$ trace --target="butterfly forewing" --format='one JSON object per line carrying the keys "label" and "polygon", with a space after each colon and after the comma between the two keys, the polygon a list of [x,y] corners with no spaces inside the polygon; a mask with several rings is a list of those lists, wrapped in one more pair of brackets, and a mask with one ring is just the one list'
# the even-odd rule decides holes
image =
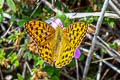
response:
{"label": "butterfly forewing", "polygon": [[72,24],[71,24],[64,29],[63,32],[63,37],[64,37],[66,42],[67,42],[69,46],[76,48],[81,42],[87,31],[87,23],[85,22],[76,22]]}
{"label": "butterfly forewing", "polygon": [[36,20],[32,20],[25,23],[25,28],[27,32],[35,41],[38,45],[42,45],[46,44],[49,40],[50,39],[55,35],[55,31],[53,27],[46,23],[42,21]]}
{"label": "butterfly forewing", "polygon": [[63,31],[63,39],[62,37],[63,41],[62,39],[62,45],[61,43],[62,50],[59,57],[58,58],[56,62],[56,65],[58,68],[64,66],[70,62],[71,61],[74,54],[74,52],[76,48],[81,42],[86,33],[87,29],[87,24],[84,22],[75,22],[75,23],[68,25],[70,26],[65,27],[65,29]]}
{"label": "butterfly forewing", "polygon": [[25,28],[28,34],[34,39],[38,46],[38,50],[42,59],[52,64],[53,64],[53,59],[54,61],[52,54],[52,50],[53,40],[56,41],[54,39],[55,31],[53,27],[46,23],[38,20],[32,20],[25,23]]}

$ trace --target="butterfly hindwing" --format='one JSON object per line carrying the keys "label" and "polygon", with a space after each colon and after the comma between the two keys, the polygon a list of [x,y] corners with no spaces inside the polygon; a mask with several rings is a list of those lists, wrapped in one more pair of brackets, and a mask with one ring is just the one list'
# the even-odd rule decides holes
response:
{"label": "butterfly hindwing", "polygon": [[62,40],[63,38],[61,46],[62,47],[61,51],[62,50],[59,57],[58,58],[56,62],[56,66],[59,67],[65,66],[67,64],[71,61],[74,54],[74,52],[76,48],[81,42],[86,33],[87,29],[87,24],[84,22],[76,22],[72,24],[71,24],[64,28],[66,29],[63,30],[63,34],[62,38],[63,36]]}
{"label": "butterfly hindwing", "polygon": [[34,40],[37,44],[38,50],[38,51],[40,54],[41,58],[47,62],[51,63],[52,65],[53,63],[54,58],[53,60],[52,49],[52,47],[54,38],[55,32],[54,28],[48,24],[42,21],[36,20],[32,20],[25,23],[25,28],[27,32]]}
{"label": "butterfly hindwing", "polygon": [[50,47],[54,45],[54,42],[52,42],[56,40],[53,39],[53,40],[49,40],[49,42],[44,45],[40,46],[38,44],[38,50],[40,54],[40,57],[45,61],[53,65],[54,61],[53,54],[53,47]]}
{"label": "butterfly hindwing", "polygon": [[73,48],[66,43],[64,39],[63,39],[61,43],[61,48],[62,46],[60,56],[59,55],[55,64],[57,68],[62,68],[60,67],[67,65],[65,64],[70,64],[68,63],[72,60],[74,53],[75,48]]}

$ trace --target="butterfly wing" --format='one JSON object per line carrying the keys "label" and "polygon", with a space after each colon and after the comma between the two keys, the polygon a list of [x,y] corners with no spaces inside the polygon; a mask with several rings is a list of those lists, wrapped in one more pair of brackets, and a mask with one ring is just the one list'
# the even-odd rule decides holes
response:
{"label": "butterfly wing", "polygon": [[36,20],[32,20],[25,23],[25,28],[28,34],[34,39],[38,46],[39,45],[43,45],[47,43],[55,34],[55,29],[53,27],[46,23],[42,21]]}
{"label": "butterfly wing", "polygon": [[37,20],[32,20],[25,23],[25,28],[27,32],[34,40],[37,44],[38,46],[38,50],[42,59],[52,64],[53,64],[54,58],[53,60],[52,51],[52,46],[54,38],[55,32],[54,28],[48,24],[44,22]]}
{"label": "butterfly wing", "polygon": [[72,24],[71,24],[65,28],[63,32],[63,36],[65,40],[68,45],[75,48],[79,45],[80,45],[81,42],[85,35],[87,31],[87,27],[88,27],[86,22],[76,22]]}
{"label": "butterfly wing", "polygon": [[54,61],[53,49],[53,45],[55,45],[55,41],[54,43],[55,39],[54,38],[52,39],[47,43],[45,45],[39,46],[38,44],[38,50],[40,54],[40,56],[44,61],[49,63],[53,65]]}
{"label": "butterfly wing", "polygon": [[56,62],[55,65],[60,68],[61,67],[66,65],[67,64],[71,61],[74,54],[74,52],[76,48],[81,42],[87,31],[87,24],[84,22],[76,22],[72,24],[71,24],[64,29],[63,32],[63,39],[61,43],[61,48],[62,46],[60,56],[58,57]]}
{"label": "butterfly wing", "polygon": [[64,39],[63,39],[61,43],[61,47],[60,50],[61,52],[57,54],[60,54],[57,59],[55,63],[55,66],[58,68],[62,68],[60,67],[67,65],[65,64],[69,64],[70,60],[71,61],[74,54],[75,48],[72,47],[68,45]]}

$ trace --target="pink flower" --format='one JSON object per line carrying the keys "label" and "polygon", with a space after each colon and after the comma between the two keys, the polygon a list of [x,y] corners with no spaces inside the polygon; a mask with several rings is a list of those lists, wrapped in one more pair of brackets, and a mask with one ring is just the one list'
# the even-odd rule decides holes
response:
{"label": "pink flower", "polygon": [[59,24],[62,28],[63,26],[62,21],[58,18],[54,17],[50,17],[52,18],[46,20],[45,22],[49,24],[53,27],[54,27],[55,30],[56,28]]}
{"label": "pink flower", "polygon": [[75,50],[74,55],[75,58],[79,58],[81,54],[79,49],[78,46]]}

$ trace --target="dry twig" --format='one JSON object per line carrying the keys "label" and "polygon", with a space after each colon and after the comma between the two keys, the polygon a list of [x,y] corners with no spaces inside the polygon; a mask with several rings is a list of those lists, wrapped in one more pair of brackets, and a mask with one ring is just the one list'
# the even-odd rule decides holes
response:
{"label": "dry twig", "polygon": [[109,0],[105,0],[101,13],[100,17],[99,18],[96,26],[96,30],[92,41],[92,45],[89,52],[86,62],[83,76],[83,80],[85,80],[87,74],[89,69],[89,67],[91,60],[92,54],[96,43],[97,35],[98,35],[101,24],[104,17],[105,12],[108,5]]}

